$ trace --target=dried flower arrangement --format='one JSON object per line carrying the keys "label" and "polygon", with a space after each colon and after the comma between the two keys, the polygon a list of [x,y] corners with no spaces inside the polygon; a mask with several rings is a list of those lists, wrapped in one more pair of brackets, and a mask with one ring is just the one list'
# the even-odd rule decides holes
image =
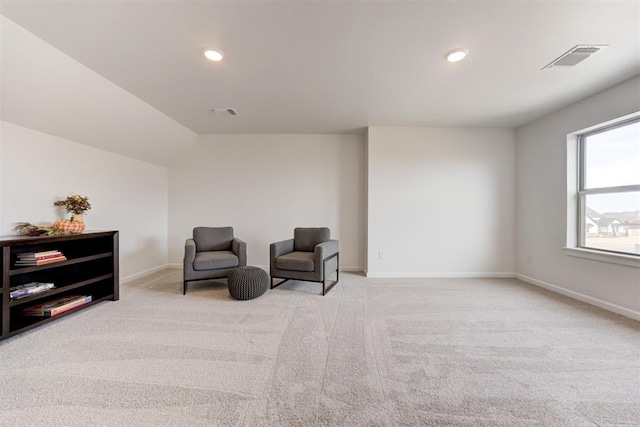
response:
{"label": "dried flower arrangement", "polygon": [[37,226],[28,222],[19,222],[14,225],[13,229],[21,235],[34,236],[46,235],[53,234],[55,235],[63,233],[61,232],[63,231],[51,226]]}
{"label": "dried flower arrangement", "polygon": [[82,215],[91,209],[91,205],[88,198],[89,197],[72,194],[65,199],[57,201],[53,204],[56,206],[64,206],[67,213],[72,213],[78,215]]}
{"label": "dried flower arrangement", "polygon": [[[86,228],[81,216],[74,221],[73,215],[71,221],[63,220],[54,221],[53,225],[38,226],[28,222],[21,222],[15,223],[13,229],[20,235],[34,236],[47,235],[51,234],[56,235],[70,233],[80,233]],[[64,206],[67,213],[72,213],[75,215],[82,215],[91,209],[88,197],[77,195],[72,193],[66,199],[54,202],[54,206]]]}

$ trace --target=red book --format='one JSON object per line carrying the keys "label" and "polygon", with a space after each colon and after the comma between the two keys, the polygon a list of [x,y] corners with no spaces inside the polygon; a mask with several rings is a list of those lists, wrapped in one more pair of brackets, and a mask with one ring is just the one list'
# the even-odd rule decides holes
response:
{"label": "red book", "polygon": [[46,255],[36,255],[35,258],[37,260],[41,260],[59,257],[60,256],[62,256],[62,253],[58,251],[55,253],[54,253]]}
{"label": "red book", "polygon": [[17,260],[15,263],[16,266],[38,266],[64,261],[67,259],[64,255],[60,255],[54,258],[50,258],[39,260]]}
{"label": "red book", "polygon": [[67,260],[68,259],[64,256],[59,256],[59,257],[41,260],[37,260],[35,264],[39,266],[42,265],[50,264],[58,262]]}
{"label": "red book", "polygon": [[27,308],[23,310],[23,315],[28,316],[52,317],[88,303],[92,301],[92,296],[76,296],[68,296],[62,297],[37,305]]}
{"label": "red book", "polygon": [[18,254],[17,256],[19,260],[35,260],[51,258],[59,256],[63,254],[58,250],[51,250],[53,251],[39,252],[35,253],[31,252],[23,253]]}

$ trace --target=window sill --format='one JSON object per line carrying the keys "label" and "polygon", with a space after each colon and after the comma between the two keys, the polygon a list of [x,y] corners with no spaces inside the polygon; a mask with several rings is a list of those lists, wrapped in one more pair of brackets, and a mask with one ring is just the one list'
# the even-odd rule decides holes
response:
{"label": "window sill", "polygon": [[601,251],[579,248],[573,248],[565,247],[563,249],[565,254],[570,256],[588,259],[598,261],[622,265],[635,268],[640,268],[640,258],[635,256],[629,255],[610,253]]}

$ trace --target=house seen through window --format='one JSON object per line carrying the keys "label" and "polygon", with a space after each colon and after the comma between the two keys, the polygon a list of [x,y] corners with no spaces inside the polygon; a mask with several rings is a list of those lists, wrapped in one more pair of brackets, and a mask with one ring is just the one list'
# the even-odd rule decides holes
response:
{"label": "house seen through window", "polygon": [[614,125],[597,129],[579,136],[579,187],[578,221],[580,225],[578,238],[579,246],[585,248],[640,256],[640,117]]}

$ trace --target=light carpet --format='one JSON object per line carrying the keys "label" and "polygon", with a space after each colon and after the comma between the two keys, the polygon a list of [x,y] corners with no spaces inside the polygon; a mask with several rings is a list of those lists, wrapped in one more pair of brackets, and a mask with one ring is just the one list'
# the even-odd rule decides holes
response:
{"label": "light carpet", "polygon": [[223,281],[190,284],[186,297],[180,293],[181,271],[167,270],[122,286],[120,301],[102,303],[0,343],[0,424],[8,426],[35,425],[68,425],[357,426],[640,426],[640,323],[512,279],[369,279],[353,274],[341,274],[341,282],[323,298],[320,284],[290,282],[251,301],[232,300]]}

